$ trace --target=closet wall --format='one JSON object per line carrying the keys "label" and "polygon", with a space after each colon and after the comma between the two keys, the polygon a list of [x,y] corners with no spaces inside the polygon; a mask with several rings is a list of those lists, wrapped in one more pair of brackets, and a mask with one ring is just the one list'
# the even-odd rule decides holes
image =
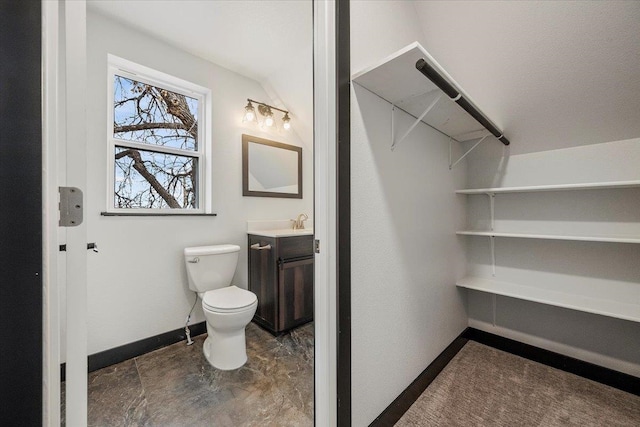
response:
{"label": "closet wall", "polygon": [[[448,138],[421,123],[392,153],[391,149],[391,105],[376,95],[353,83],[351,95],[351,247],[352,389],[352,425],[357,426],[369,425],[467,326],[464,304],[464,291],[454,286],[455,280],[464,274],[464,242],[455,236],[455,230],[464,225],[464,200],[455,195],[455,190],[465,185],[464,164],[449,171]],[[351,36],[352,74],[380,60],[422,37],[411,2],[351,2]],[[397,110],[395,132],[400,136],[415,120]]]}
{"label": "closet wall", "polygon": [[[495,276],[493,276],[489,237],[481,236],[459,236],[467,243],[467,275],[486,278],[603,300],[616,300],[628,303],[636,317],[640,317],[640,244],[506,238],[495,237]],[[640,323],[596,314],[506,297],[470,290],[468,294],[468,313],[470,326],[634,375],[640,377]],[[467,188],[503,187],[640,180],[640,138],[565,149],[509,156],[508,149],[495,144],[482,145],[468,157]],[[556,234],[640,236],[640,188],[565,191],[512,194],[497,194],[495,200],[495,230]],[[467,229],[488,229],[490,220],[489,200],[486,195],[460,195],[467,203]]]}

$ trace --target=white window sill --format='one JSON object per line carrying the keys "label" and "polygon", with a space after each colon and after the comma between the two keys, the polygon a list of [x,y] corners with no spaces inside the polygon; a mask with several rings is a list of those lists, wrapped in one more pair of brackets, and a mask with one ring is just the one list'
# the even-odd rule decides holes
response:
{"label": "white window sill", "polygon": [[100,215],[103,216],[107,216],[111,217],[120,216],[135,217],[139,216],[143,217],[154,216],[175,216],[173,217],[182,216],[199,216],[214,217],[218,215],[215,213],[200,213],[196,212],[192,213],[183,213],[161,212],[101,212]]}

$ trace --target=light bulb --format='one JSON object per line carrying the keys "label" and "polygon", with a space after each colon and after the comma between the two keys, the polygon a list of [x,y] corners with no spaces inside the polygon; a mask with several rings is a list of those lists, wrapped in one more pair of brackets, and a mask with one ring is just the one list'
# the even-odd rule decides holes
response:
{"label": "light bulb", "polygon": [[265,125],[269,127],[273,126],[274,122],[273,117],[271,116],[267,116],[264,121]]}
{"label": "light bulb", "polygon": [[247,106],[245,108],[245,113],[243,118],[243,122],[249,122],[254,121],[256,116],[255,114],[255,110],[251,102],[248,102]]}
{"label": "light bulb", "polygon": [[285,130],[289,130],[291,126],[290,122],[290,118],[287,112],[285,114],[282,120],[283,120],[283,127]]}

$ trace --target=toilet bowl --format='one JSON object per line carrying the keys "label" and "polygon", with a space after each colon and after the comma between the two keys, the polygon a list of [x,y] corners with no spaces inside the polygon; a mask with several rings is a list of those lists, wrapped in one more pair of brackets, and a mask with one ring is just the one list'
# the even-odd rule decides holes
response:
{"label": "toilet bowl", "polygon": [[237,369],[247,362],[245,328],[251,320],[256,311],[258,302],[255,294],[246,290],[230,284],[235,272],[240,247],[235,245],[214,245],[200,247],[184,248],[184,255],[190,289],[196,292],[202,301],[202,306],[205,316],[208,336],[204,343],[203,350],[206,359],[213,367],[223,370]]}
{"label": "toilet bowl", "polygon": [[208,336],[203,347],[204,354],[209,363],[216,368],[224,370],[233,370],[242,366],[247,362],[245,329],[255,314],[257,307],[257,296],[251,292],[233,286],[206,292],[202,300],[202,305],[205,316]]}

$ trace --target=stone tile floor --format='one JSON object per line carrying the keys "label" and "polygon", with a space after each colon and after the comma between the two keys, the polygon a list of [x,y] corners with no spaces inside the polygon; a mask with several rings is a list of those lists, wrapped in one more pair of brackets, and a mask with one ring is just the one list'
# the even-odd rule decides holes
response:
{"label": "stone tile floor", "polygon": [[89,374],[88,397],[88,426],[221,426],[313,426],[313,323],[307,324],[279,337],[275,337],[251,322],[246,329],[248,361],[242,368],[232,371],[221,371],[209,365],[201,351],[206,334],[194,338],[195,343],[190,347],[181,342],[94,372]]}

